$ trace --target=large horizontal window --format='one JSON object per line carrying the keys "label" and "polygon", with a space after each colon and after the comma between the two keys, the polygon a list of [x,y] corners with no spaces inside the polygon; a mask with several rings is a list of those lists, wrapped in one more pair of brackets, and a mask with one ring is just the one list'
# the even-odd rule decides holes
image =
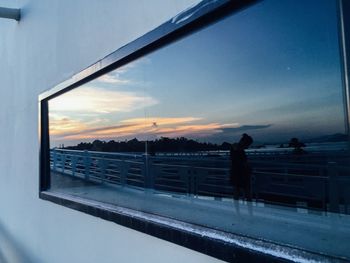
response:
{"label": "large horizontal window", "polygon": [[47,97],[48,115],[47,125],[49,138],[46,177],[48,191],[157,215],[217,230],[281,244],[318,254],[350,259],[350,177],[348,129],[343,82],[342,51],[339,39],[337,1],[331,0],[266,0],[226,16],[217,22],[170,43],[160,45],[111,70],[100,74],[94,79],[75,84],[76,88]]}

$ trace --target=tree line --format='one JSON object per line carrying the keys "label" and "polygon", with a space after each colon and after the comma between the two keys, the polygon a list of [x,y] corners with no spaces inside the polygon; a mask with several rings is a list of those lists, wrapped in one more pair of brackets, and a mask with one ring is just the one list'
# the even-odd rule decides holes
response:
{"label": "tree line", "polygon": [[[157,152],[187,152],[210,151],[220,151],[218,150],[226,151],[230,150],[231,144],[227,142],[223,142],[222,144],[218,144],[206,142],[199,142],[192,139],[188,139],[184,137],[172,138],[162,137],[153,141],[141,141],[136,138],[130,140],[118,141],[111,140],[109,141],[95,140],[92,142],[81,142],[75,146],[61,147],[65,149],[76,150],[98,151],[105,152],[147,152],[150,154],[154,154]],[[278,148],[294,148],[295,151],[302,152],[305,145],[302,141],[301,143],[298,138],[292,138],[286,145],[282,144]],[[263,145],[255,146],[255,148],[265,148],[264,144]]]}
{"label": "tree line", "polygon": [[147,152],[151,154],[157,152],[193,152],[202,151],[225,150],[229,150],[231,145],[231,144],[227,142],[223,142],[222,144],[217,144],[204,142],[200,142],[190,139],[184,137],[176,138],[172,138],[162,137],[153,141],[141,141],[135,138],[130,140],[122,141],[117,141],[111,140],[107,142],[100,140],[95,140],[92,142],[82,142],[75,146],[64,147],[65,149],[78,150],[98,151],[107,152],[145,152],[147,147]]}

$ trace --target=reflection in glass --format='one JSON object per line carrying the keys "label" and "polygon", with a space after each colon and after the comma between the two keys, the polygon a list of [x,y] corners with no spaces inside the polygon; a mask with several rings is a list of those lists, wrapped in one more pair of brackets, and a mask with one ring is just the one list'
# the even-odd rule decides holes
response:
{"label": "reflection in glass", "polygon": [[[348,144],[348,136],[345,130],[336,10],[336,2],[331,0],[294,2],[290,0],[266,0],[157,51],[143,57],[49,101],[52,189],[105,202],[129,207],[211,227],[308,248],[313,251],[322,251],[334,255],[350,255],[342,246],[327,248],[327,243],[322,238],[341,241],[348,234],[321,232],[330,211],[344,215],[341,224],[349,225],[350,203],[350,174]],[[306,235],[305,229],[316,232],[317,243],[312,235],[302,239],[282,234],[287,229],[271,230],[272,221],[276,226],[291,226],[296,234]],[[258,221],[259,230],[250,227]],[[242,222],[241,216],[249,216],[249,220]],[[311,221],[315,228],[308,228]],[[303,223],[294,226],[296,221]]]}

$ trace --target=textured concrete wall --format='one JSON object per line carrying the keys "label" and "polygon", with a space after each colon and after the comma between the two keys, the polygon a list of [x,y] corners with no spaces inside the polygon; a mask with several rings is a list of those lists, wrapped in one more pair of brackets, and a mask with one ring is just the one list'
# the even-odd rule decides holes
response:
{"label": "textured concrete wall", "polygon": [[217,260],[190,250],[85,214],[38,199],[38,95],[92,64],[106,55],[147,32],[199,0],[24,0],[0,0],[0,6],[9,7],[17,7],[22,9],[22,19],[19,23],[15,21],[0,19],[0,180],[0,262],[85,262],[212,262]]}

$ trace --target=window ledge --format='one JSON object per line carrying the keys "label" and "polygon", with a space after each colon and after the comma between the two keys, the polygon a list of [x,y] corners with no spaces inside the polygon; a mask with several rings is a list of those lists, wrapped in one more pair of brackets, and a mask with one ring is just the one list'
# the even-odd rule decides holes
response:
{"label": "window ledge", "polygon": [[280,245],[266,241],[255,239],[204,227],[156,215],[138,211],[122,207],[85,199],[70,195],[51,191],[42,191],[39,198],[76,210],[114,222],[118,224],[162,239],[197,251],[219,259],[231,262],[235,261],[240,262],[343,262],[347,261],[344,259],[326,256],[310,252],[295,248]]}

